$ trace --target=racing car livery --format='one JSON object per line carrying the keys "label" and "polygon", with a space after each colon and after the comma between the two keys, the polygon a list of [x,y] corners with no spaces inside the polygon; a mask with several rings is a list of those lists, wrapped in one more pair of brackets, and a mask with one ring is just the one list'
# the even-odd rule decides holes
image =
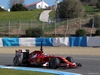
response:
{"label": "racing car livery", "polygon": [[22,49],[16,50],[15,55],[14,59],[13,57],[13,62],[14,66],[25,65],[34,65],[41,66],[45,66],[49,68],[55,68],[53,69],[61,67],[72,68],[80,67],[83,65],[80,63],[75,63],[72,57],[65,57],[67,58],[59,56],[49,55],[44,53],[42,48],[42,44],[41,42],[41,46],[40,50],[36,50],[30,53],[29,54],[29,50]]}

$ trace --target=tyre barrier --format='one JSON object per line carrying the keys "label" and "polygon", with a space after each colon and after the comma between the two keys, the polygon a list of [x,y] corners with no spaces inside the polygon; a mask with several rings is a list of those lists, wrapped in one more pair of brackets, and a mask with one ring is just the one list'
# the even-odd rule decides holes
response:
{"label": "tyre barrier", "polygon": [[81,74],[73,73],[69,72],[65,72],[53,70],[43,69],[37,68],[33,68],[23,67],[19,67],[7,66],[0,65],[0,68],[4,68],[8,69],[19,70],[30,71],[39,72],[50,73],[60,75],[83,75]]}
{"label": "tyre barrier", "polygon": [[65,37],[59,38],[61,37],[55,38],[47,38],[43,37],[45,38],[42,37],[40,38],[0,38],[0,47],[4,47],[15,46],[29,46],[27,47],[31,46],[35,47],[33,46],[41,46],[41,41],[43,41],[43,46],[69,46],[71,47],[76,46],[88,47],[92,46],[90,47],[97,46],[95,47],[100,46],[100,37]]}

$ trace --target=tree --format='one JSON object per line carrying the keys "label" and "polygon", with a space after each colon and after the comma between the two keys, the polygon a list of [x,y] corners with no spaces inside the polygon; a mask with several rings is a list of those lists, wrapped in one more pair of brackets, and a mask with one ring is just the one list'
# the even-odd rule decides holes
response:
{"label": "tree", "polygon": [[90,0],[89,3],[89,5],[93,5],[93,6],[97,4],[98,2],[98,0]]}
{"label": "tree", "polygon": [[99,1],[96,5],[96,6],[100,11],[100,3]]}
{"label": "tree", "polygon": [[18,4],[22,4],[23,5],[24,4],[24,0],[10,0],[9,5],[10,9],[13,5]]}
{"label": "tree", "polygon": [[21,4],[16,4],[11,7],[11,11],[27,11],[28,9]]}
{"label": "tree", "polygon": [[95,4],[98,3],[100,0],[79,0],[85,4],[93,5],[97,5]]}
{"label": "tree", "polygon": [[57,13],[60,13],[58,14],[60,18],[74,18],[83,16],[84,12],[84,9],[82,3],[78,0],[63,0],[63,1],[59,3],[57,9]]}

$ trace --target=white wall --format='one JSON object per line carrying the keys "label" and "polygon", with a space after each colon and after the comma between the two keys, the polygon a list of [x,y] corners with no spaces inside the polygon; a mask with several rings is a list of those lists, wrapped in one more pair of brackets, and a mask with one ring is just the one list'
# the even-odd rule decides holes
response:
{"label": "white wall", "polygon": [[95,46],[100,46],[100,37],[87,37],[87,46],[92,46],[90,47]]}
{"label": "white wall", "polygon": [[19,38],[19,45],[22,46],[35,46],[35,38]]}
{"label": "white wall", "polygon": [[2,37],[1,39],[0,37],[0,47],[3,47]]}
{"label": "white wall", "polygon": [[63,38],[65,37],[61,38],[53,38],[53,46],[69,46],[69,37]]}

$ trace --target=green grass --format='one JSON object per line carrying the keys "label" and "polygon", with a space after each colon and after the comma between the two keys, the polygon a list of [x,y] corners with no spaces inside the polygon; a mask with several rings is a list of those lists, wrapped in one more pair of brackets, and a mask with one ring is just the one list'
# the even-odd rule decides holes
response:
{"label": "green grass", "polygon": [[56,12],[54,10],[49,13],[51,21],[52,20],[56,19],[55,18],[55,16]]}
{"label": "green grass", "polygon": [[0,12],[0,20],[11,20],[9,21],[14,20],[14,21],[17,20],[39,20],[39,17],[40,13],[44,10],[39,9],[41,10],[37,9],[32,11],[27,11],[13,12]]}
{"label": "green grass", "polygon": [[44,73],[39,72],[27,71],[14,70],[8,69],[0,69],[0,75],[55,75],[57,74]]}
{"label": "green grass", "polygon": [[95,14],[99,12],[99,9],[95,8],[97,7],[95,6],[84,5],[86,15],[87,14]]}
{"label": "green grass", "polygon": [[92,6],[85,5],[84,8],[85,6],[85,11],[88,12],[94,12],[95,11],[94,8],[96,7]]}

